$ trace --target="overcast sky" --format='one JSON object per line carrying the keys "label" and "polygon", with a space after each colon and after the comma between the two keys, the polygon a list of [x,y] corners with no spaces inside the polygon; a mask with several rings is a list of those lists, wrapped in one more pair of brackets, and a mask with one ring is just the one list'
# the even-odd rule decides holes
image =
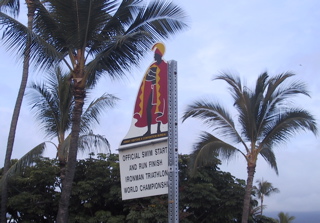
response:
{"label": "overcast sky", "polygon": [[[291,71],[297,74],[295,78],[304,81],[310,90],[311,98],[302,97],[293,102],[309,110],[319,122],[320,94],[319,82],[320,66],[320,32],[319,28],[320,14],[320,1],[314,0],[252,0],[230,1],[204,0],[191,1],[181,0],[173,0],[183,8],[189,16],[190,28],[165,42],[167,49],[163,59],[178,61],[178,73],[179,121],[187,104],[198,98],[213,98],[232,110],[232,102],[225,84],[221,81],[212,81],[213,77],[223,71],[239,74],[248,86],[253,86],[256,79],[262,72],[267,71],[271,76],[282,72]],[[308,132],[301,132],[288,143],[275,148],[279,172],[279,177],[266,163],[262,157],[259,158],[255,178],[267,180],[280,190],[280,194],[275,194],[264,200],[268,211],[284,211],[288,212],[303,211],[320,211],[320,156],[319,139]],[[134,69],[128,74],[128,78],[121,81],[111,81],[107,78],[101,79],[99,86],[93,91],[92,96],[98,97],[105,92],[113,94],[121,99],[115,108],[107,112],[101,120],[101,125],[96,127],[94,131],[107,137],[111,143],[112,152],[116,152],[120,142],[127,133],[131,120],[136,95],[143,74],[153,59],[151,51],[139,68]],[[4,52],[3,46],[0,50],[0,67],[2,79],[0,83],[0,148],[0,164],[3,166],[5,152],[11,117],[20,82],[21,70],[22,66],[14,61],[14,56]],[[20,117],[12,158],[18,158],[45,139],[25,99]],[[198,121],[190,119],[183,123],[179,122],[179,151],[183,154],[190,153],[193,144],[201,131],[206,129]],[[221,170],[230,172],[235,176],[242,179],[246,179],[246,165],[242,156],[223,164]],[[30,74],[30,81],[40,78],[41,74]],[[47,154],[54,156],[53,148],[48,147]]]}

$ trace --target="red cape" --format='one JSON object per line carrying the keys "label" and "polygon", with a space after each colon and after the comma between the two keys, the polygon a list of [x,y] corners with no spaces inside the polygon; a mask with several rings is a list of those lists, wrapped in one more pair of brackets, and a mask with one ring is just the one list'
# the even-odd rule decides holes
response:
{"label": "red cape", "polygon": [[[144,76],[138,92],[134,110],[134,118],[138,120],[135,124],[136,127],[144,127],[148,126],[147,119],[147,106],[148,100],[150,96],[152,97],[151,118],[151,124],[155,124],[159,122],[163,124],[168,123],[168,104],[167,100],[168,96],[168,65],[163,59],[159,65],[155,62],[151,65]],[[151,69],[156,69],[155,78],[155,82],[146,79]]]}

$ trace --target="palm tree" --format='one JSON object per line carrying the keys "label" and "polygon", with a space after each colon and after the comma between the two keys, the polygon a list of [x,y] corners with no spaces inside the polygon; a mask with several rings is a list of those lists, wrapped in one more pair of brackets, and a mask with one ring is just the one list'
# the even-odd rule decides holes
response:
{"label": "palm tree", "polygon": [[[27,95],[29,97],[32,108],[36,117],[40,122],[42,128],[46,134],[46,136],[52,139],[56,138],[59,144],[55,145],[57,151],[57,157],[59,162],[61,183],[63,182],[65,175],[65,167],[67,163],[68,156],[68,152],[70,145],[70,135],[68,135],[71,125],[71,113],[75,103],[72,96],[69,78],[68,74],[63,74],[60,67],[56,67],[46,78],[43,83],[31,83]],[[99,124],[99,114],[107,108],[113,107],[118,99],[114,96],[109,94],[103,94],[102,96],[92,101],[82,114],[81,119],[81,134],[79,140],[79,149],[85,150],[92,149],[107,148],[109,151],[102,151],[105,153],[110,153],[108,141],[103,136],[99,135],[93,134],[91,129],[92,125],[96,123]]]}
{"label": "palm tree", "polygon": [[43,152],[46,147],[46,145],[45,143],[41,143],[32,149],[28,152],[16,162],[12,165],[10,167],[7,172],[2,174],[0,181],[0,191],[7,182],[10,177],[14,175],[22,173],[22,172],[26,166],[31,166],[36,158],[41,156]]}
{"label": "palm tree", "polygon": [[233,105],[238,113],[238,125],[236,125],[230,113],[218,103],[211,102],[207,100],[199,100],[194,102],[187,107],[183,117],[183,121],[191,117],[200,119],[207,125],[213,128],[213,134],[204,132],[195,146],[195,151],[198,153],[197,160],[198,165],[217,154],[222,158],[227,160],[237,153],[241,154],[247,162],[247,174],[248,174],[243,207],[242,222],[246,223],[248,220],[250,200],[253,184],[254,175],[257,163],[257,159],[259,154],[263,157],[278,174],[276,159],[273,148],[286,141],[300,130],[309,130],[316,135],[317,129],[315,118],[307,111],[298,107],[286,105],[287,100],[299,95],[309,95],[304,84],[298,81],[288,83],[288,79],[295,74],[287,72],[270,78],[266,72],[260,75],[257,79],[255,89],[252,90],[242,84],[240,78],[224,73],[216,77],[215,80],[222,80],[227,83],[234,101]]}
{"label": "palm tree", "polygon": [[[7,180],[12,176],[22,173],[25,167],[32,165],[34,160],[42,154],[48,143],[54,145],[57,150],[57,156],[60,167],[60,179],[62,185],[65,174],[65,166],[67,162],[68,155],[68,151],[70,144],[70,135],[68,135],[68,131],[70,130],[71,116],[70,114],[74,103],[71,92],[68,76],[61,73],[61,70],[58,66],[53,72],[49,74],[44,83],[31,83],[27,96],[29,97],[32,108],[36,117],[40,122],[43,130],[51,139],[56,138],[58,142],[57,146],[54,142],[50,141],[43,142],[32,149],[22,157],[13,165],[9,169],[0,179],[0,189],[7,183]],[[99,123],[99,116],[103,110],[108,107],[113,107],[117,98],[111,95],[103,94],[102,96],[92,101],[86,109],[82,116],[81,134],[79,138],[79,149],[83,151],[94,150],[106,154],[110,154],[110,145],[106,138],[100,135],[94,134],[91,130],[91,126],[95,123]]]}
{"label": "palm tree", "polygon": [[263,180],[258,180],[255,182],[259,185],[257,187],[253,187],[253,188],[257,195],[260,200],[260,207],[261,207],[260,211],[260,215],[264,214],[263,213],[263,205],[264,197],[270,196],[273,193],[278,193],[280,192],[278,188],[273,187],[272,183],[265,181],[262,179]]}
{"label": "palm tree", "polygon": [[289,215],[288,213],[280,212],[278,215],[279,219],[277,219],[275,220],[279,223],[289,223],[294,222],[292,221],[296,218],[293,216],[289,216]]}
{"label": "palm tree", "polygon": [[[154,43],[167,38],[186,27],[184,11],[174,4],[166,1],[152,1],[145,4],[140,0],[125,0],[121,1],[113,0],[89,1],[69,0],[47,0],[44,4],[36,3],[37,7],[33,31],[30,35],[33,42],[30,53],[31,60],[41,68],[46,68],[58,62],[63,62],[70,70],[70,79],[72,83],[72,90],[75,101],[72,114],[72,121],[71,138],[66,173],[65,184],[63,185],[57,218],[57,222],[67,222],[69,201],[75,169],[81,117],[87,86],[94,86],[103,74],[115,79],[123,77],[132,66],[137,64]],[[0,13],[0,23],[6,26],[5,40],[10,48],[19,49],[21,45],[21,39],[25,39],[27,35],[19,35],[19,33],[28,33],[28,30],[21,26],[15,21]]]}
{"label": "palm tree", "polygon": [[[31,44],[31,39],[27,37],[24,42],[25,46],[22,51],[23,53],[23,64],[22,77],[19,89],[18,94],[12,116],[8,138],[5,158],[4,165],[4,174],[8,171],[10,167],[10,162],[13,149],[18,120],[25,91],[28,79],[29,73],[30,50]],[[15,16],[19,14],[20,7],[19,0],[0,0],[0,9],[8,10]],[[6,222],[6,205],[8,197],[7,190],[7,184],[5,180],[1,192],[1,222],[4,223]],[[26,0],[27,9],[28,9],[27,15],[28,19],[27,24],[27,28],[31,31],[33,24],[34,14],[36,9],[34,4],[34,0]]]}

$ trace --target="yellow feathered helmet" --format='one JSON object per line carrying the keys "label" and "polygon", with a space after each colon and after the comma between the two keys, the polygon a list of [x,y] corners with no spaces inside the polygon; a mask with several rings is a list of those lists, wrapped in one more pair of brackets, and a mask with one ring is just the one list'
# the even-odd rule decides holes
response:
{"label": "yellow feathered helmet", "polygon": [[165,52],[165,48],[164,44],[160,43],[156,43],[152,48],[152,51],[156,51],[154,52],[160,55],[163,56]]}

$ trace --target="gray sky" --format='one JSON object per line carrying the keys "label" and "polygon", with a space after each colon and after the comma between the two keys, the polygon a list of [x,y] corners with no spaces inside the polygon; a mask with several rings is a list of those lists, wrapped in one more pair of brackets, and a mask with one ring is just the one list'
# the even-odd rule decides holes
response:
{"label": "gray sky", "polygon": [[[319,83],[320,63],[320,46],[319,42],[320,36],[319,24],[320,18],[320,2],[316,0],[307,0],[303,1],[295,0],[251,0],[231,1],[201,0],[195,1],[175,0],[173,1],[183,7],[189,16],[190,28],[164,43],[167,48],[164,56],[166,60],[176,60],[178,64],[178,76],[179,120],[187,104],[196,99],[205,97],[221,103],[231,109],[232,103],[225,84],[220,81],[211,81],[213,77],[223,71],[227,71],[241,76],[252,87],[258,75],[266,70],[271,76],[282,72],[291,71],[297,74],[295,78],[303,81],[307,84],[312,98],[302,97],[292,103],[298,104],[310,111],[319,121],[320,93]],[[314,137],[311,133],[300,132],[290,143],[275,148],[279,172],[279,176],[268,166],[262,157],[259,158],[255,178],[267,180],[280,190],[280,194],[275,194],[265,200],[267,207],[266,211],[284,211],[288,212],[301,211],[320,211],[320,161],[319,138]],[[111,81],[107,78],[101,79],[99,86],[93,91],[92,96],[97,97],[105,92],[113,94],[121,99],[116,108],[107,112],[101,120],[101,124],[95,128],[95,132],[106,136],[112,144],[112,152],[116,152],[120,142],[127,133],[131,120],[136,95],[143,74],[153,59],[152,51],[138,68],[133,69],[126,80],[118,81]],[[14,61],[14,55],[10,55],[0,48],[2,80],[0,84],[0,123],[1,127],[0,136],[0,163],[3,167],[4,156],[12,112],[19,87],[22,66]],[[19,158],[31,148],[44,141],[44,137],[25,99],[21,113],[14,147],[13,158]],[[179,149],[182,154],[190,153],[192,145],[201,131],[206,129],[198,121],[190,119],[183,123],[179,122]],[[243,157],[239,156],[221,166],[221,170],[226,171],[239,178],[246,179],[246,166]],[[41,73],[30,74],[30,81],[40,78]],[[54,157],[54,148],[48,147],[46,154]]]}

